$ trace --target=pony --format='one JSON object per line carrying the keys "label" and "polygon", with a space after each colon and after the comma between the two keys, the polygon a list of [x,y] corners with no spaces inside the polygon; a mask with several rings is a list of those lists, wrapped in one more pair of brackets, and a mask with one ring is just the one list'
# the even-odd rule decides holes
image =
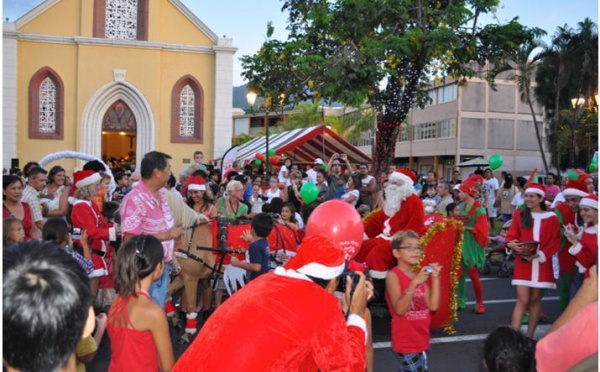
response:
{"label": "pony", "polygon": [[[210,279],[219,279],[230,265],[231,257],[235,256],[242,261],[246,259],[246,253],[249,243],[243,239],[244,232],[250,229],[250,222],[244,221],[228,221],[220,219],[209,219],[197,213],[178,197],[167,192],[167,200],[176,224],[184,224],[184,234],[175,241],[175,254],[181,266],[181,271],[171,283],[168,289],[168,299],[165,309],[169,318],[176,329],[181,329],[171,298],[173,294],[183,288],[181,307],[186,313],[185,333],[180,338],[180,343],[189,343],[191,338],[197,331],[196,297],[199,281],[202,288],[202,298],[205,311],[210,308],[212,301],[212,291],[210,287]],[[299,243],[295,232],[286,226],[276,224],[268,239],[273,260],[284,260],[294,255]]]}

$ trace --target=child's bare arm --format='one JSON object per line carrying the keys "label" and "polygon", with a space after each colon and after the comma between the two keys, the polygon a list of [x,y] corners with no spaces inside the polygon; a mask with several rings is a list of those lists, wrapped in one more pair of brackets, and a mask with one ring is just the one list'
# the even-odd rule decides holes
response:
{"label": "child's bare arm", "polygon": [[175,362],[171,341],[167,319],[165,313],[157,306],[151,310],[153,311],[148,312],[149,317],[153,320],[149,322],[151,331],[157,350],[160,369],[165,372],[169,372],[172,368]]}

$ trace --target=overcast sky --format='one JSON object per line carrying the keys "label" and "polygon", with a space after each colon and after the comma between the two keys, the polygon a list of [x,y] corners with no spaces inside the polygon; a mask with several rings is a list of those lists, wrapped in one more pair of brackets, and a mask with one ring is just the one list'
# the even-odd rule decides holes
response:
{"label": "overcast sky", "polygon": [[[275,37],[281,39],[286,37],[285,26],[287,14],[281,12],[282,2],[278,0],[181,0],[189,8],[208,26],[218,35],[231,38],[238,51],[234,57],[234,85],[238,86],[244,83],[240,74],[242,70],[239,58],[244,55],[254,54],[265,39],[267,22],[272,21],[275,28]],[[557,26],[567,24],[572,27],[587,17],[598,23],[598,0],[501,0],[501,4],[496,15],[499,21],[504,22],[518,16],[522,24],[532,27],[538,27],[547,31],[550,36],[555,32]],[[44,0],[3,0],[3,17],[14,21]],[[489,16],[481,20],[486,23],[498,21]]]}

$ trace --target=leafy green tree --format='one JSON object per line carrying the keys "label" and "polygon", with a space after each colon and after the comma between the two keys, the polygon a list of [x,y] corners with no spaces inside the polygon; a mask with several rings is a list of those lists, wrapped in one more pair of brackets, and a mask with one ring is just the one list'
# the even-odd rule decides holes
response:
{"label": "leafy green tree", "polygon": [[268,38],[256,55],[242,57],[243,75],[248,79],[250,86],[273,95],[283,92],[291,99],[298,101],[323,97],[358,108],[366,102],[377,111],[377,135],[374,156],[376,173],[393,161],[397,134],[410,109],[416,106],[424,107],[429,99],[427,93],[428,83],[434,76],[447,77],[459,84],[466,82],[466,78],[475,76],[475,71],[468,66],[471,61],[482,63],[501,59],[524,42],[533,38],[531,31],[514,20],[504,25],[487,25],[482,27],[478,23],[479,16],[493,11],[499,0],[342,0],[338,1],[318,0],[283,0],[283,10],[289,12],[288,24],[289,38],[285,41],[271,39],[273,31],[270,24],[267,33]]}
{"label": "leafy green tree", "polygon": [[534,100],[533,93],[533,84],[535,77],[535,72],[539,58],[539,53],[534,56],[534,52],[544,44],[538,40],[531,40],[524,43],[509,56],[509,61],[494,68],[489,77],[491,79],[495,78],[498,74],[505,72],[513,71],[512,79],[516,81],[521,101],[529,106],[533,120],[538,144],[546,175],[549,171],[542,139],[543,127],[540,131],[540,125],[545,123],[538,123],[537,116],[533,104]]}
{"label": "leafy green tree", "polygon": [[[550,144],[552,152],[552,162],[559,172],[561,167],[572,167],[584,165],[576,163],[576,141],[577,133],[585,127],[583,118],[593,102],[592,97],[597,90],[598,74],[598,40],[597,27],[589,18],[579,23],[576,31],[567,25],[558,27],[550,43],[539,56],[539,67],[536,71],[536,87],[534,91],[537,101],[542,103],[550,125]],[[581,98],[584,104],[573,107],[571,99]],[[562,136],[568,136],[567,146],[561,146],[565,143]],[[564,155],[569,159],[563,162]]]}

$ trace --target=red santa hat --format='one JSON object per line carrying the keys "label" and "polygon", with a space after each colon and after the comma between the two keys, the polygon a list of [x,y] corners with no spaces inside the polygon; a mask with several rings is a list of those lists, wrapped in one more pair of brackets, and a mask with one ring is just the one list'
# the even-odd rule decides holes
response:
{"label": "red santa hat", "polygon": [[579,170],[573,170],[580,175],[579,176],[578,179],[574,180],[569,179],[563,192],[563,196],[573,196],[584,197],[588,195],[588,190],[586,182],[585,183],[586,179],[592,177],[588,174]]}
{"label": "red santa hat", "polygon": [[92,170],[82,170],[74,173],[73,176],[73,182],[76,188],[80,188],[88,186],[100,181],[101,181],[102,177],[99,173]]}
{"label": "red santa hat", "polygon": [[329,280],[338,277],[343,273],[345,265],[345,253],[342,247],[335,243],[331,240],[322,236],[316,235],[304,239],[302,243],[298,248],[296,255],[284,266],[287,269],[291,269],[303,274],[320,279]]}
{"label": "red santa hat", "polygon": [[527,184],[525,189],[524,194],[529,193],[531,193],[539,195],[543,198],[547,197],[546,196],[545,190],[543,186],[541,184],[535,183],[531,183]]}
{"label": "red santa hat", "polygon": [[598,210],[598,196],[593,194],[589,194],[586,196],[579,202],[579,206],[585,206]]}
{"label": "red santa hat", "polygon": [[476,184],[478,180],[482,182],[483,178],[479,175],[472,175],[460,184],[458,185],[458,189],[463,192],[473,197],[476,195]]}
{"label": "red santa hat", "polygon": [[412,186],[417,182],[417,178],[414,172],[408,170],[403,168],[398,168],[393,172],[389,175],[388,179],[391,181],[400,181],[411,185]]}
{"label": "red santa hat", "polygon": [[189,177],[187,181],[187,190],[205,191],[206,189],[205,181],[203,177],[199,175],[194,175],[196,176]]}

